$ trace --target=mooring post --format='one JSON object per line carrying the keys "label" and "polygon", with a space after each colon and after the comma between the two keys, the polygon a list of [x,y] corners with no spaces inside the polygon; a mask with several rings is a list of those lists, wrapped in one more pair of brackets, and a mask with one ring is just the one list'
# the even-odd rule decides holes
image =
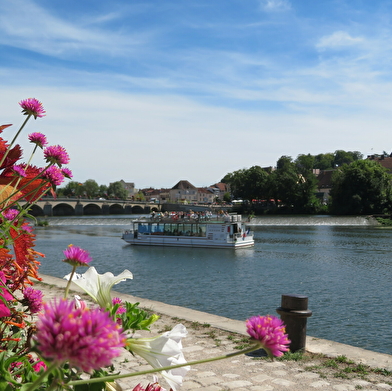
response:
{"label": "mooring post", "polygon": [[308,309],[308,297],[301,295],[282,295],[281,300],[281,307],[277,308],[276,310],[286,327],[286,332],[291,342],[290,345],[290,351],[294,352],[305,349],[306,341],[306,334],[307,318],[311,316],[313,312]]}

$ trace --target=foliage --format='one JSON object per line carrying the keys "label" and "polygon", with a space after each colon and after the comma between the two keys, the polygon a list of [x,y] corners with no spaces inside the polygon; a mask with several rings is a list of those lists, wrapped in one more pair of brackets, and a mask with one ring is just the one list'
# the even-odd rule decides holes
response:
{"label": "foliage", "polygon": [[128,193],[126,189],[124,187],[122,183],[123,182],[118,181],[117,182],[111,183],[108,188],[107,193],[108,191],[109,198],[113,198],[111,197],[122,199],[124,200],[127,199]]}
{"label": "foliage", "polygon": [[391,183],[392,177],[378,162],[371,160],[358,160],[348,165],[344,165],[334,172],[332,179],[332,187],[330,192],[331,200],[331,212],[335,214],[353,215],[368,214],[380,214],[385,213],[391,210],[392,200],[392,187]]}
{"label": "foliage", "polygon": [[287,156],[283,156],[278,160],[276,170],[264,169],[258,166],[254,166],[249,169],[242,169],[226,175],[222,180],[222,182],[229,184],[234,198],[246,200],[251,204],[270,203],[270,199],[274,199],[274,206],[282,206],[281,210],[289,211],[293,211],[297,213],[311,213],[316,211],[319,206],[319,202],[315,195],[317,182],[316,176],[313,173],[312,166],[314,159],[309,155],[300,155],[294,163],[291,157]]}

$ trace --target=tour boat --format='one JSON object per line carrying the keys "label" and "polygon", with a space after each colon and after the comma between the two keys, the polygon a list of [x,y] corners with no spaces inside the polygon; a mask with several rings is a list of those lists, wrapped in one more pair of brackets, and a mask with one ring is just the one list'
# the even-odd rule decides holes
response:
{"label": "tour boat", "polygon": [[133,245],[154,246],[191,247],[216,248],[239,248],[250,247],[254,245],[253,232],[242,223],[241,215],[232,214],[228,214],[215,218],[198,215],[193,216],[173,214],[165,217],[157,216],[150,219],[138,220],[133,221],[132,229],[124,232],[122,236],[123,240]]}

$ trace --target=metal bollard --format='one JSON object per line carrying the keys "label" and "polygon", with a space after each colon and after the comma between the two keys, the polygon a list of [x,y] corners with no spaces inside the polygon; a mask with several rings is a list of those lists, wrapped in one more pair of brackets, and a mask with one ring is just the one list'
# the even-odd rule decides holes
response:
{"label": "metal bollard", "polygon": [[306,341],[306,332],[307,318],[312,315],[312,311],[308,310],[308,297],[301,295],[282,295],[281,300],[281,307],[277,308],[276,310],[286,327],[286,332],[291,341],[290,346],[290,351],[294,352],[305,349]]}

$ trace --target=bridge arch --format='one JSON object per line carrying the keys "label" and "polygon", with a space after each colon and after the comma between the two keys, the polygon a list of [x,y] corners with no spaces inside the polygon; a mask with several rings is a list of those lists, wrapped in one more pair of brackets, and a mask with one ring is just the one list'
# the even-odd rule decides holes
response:
{"label": "bridge arch", "polygon": [[135,214],[143,214],[144,212],[144,207],[143,207],[140,205],[134,205],[136,206],[132,206],[132,213]]}
{"label": "bridge arch", "polygon": [[[29,205],[29,214],[35,217],[42,216],[44,216],[45,215],[43,209],[39,206],[35,204],[31,205]],[[22,206],[25,208],[27,205]]]}
{"label": "bridge arch", "polygon": [[55,216],[71,216],[75,215],[75,209],[70,205],[66,203],[60,203],[52,207],[52,215]]}
{"label": "bridge arch", "polygon": [[109,214],[124,214],[124,207],[121,205],[116,203],[109,206]]}
{"label": "bridge arch", "polygon": [[99,205],[92,203],[88,204],[83,207],[83,214],[86,215],[102,215],[102,209]]}

